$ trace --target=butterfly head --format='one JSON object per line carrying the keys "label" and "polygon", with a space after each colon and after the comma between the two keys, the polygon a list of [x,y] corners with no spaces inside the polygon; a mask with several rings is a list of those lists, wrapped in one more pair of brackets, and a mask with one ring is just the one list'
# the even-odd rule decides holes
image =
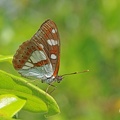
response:
{"label": "butterfly head", "polygon": [[56,78],[55,78],[58,83],[60,83],[62,81],[63,77],[64,76],[56,76]]}

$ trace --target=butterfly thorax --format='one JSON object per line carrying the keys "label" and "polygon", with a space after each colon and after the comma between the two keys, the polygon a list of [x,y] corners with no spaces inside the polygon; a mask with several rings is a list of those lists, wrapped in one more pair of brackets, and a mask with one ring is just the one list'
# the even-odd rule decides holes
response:
{"label": "butterfly thorax", "polygon": [[51,77],[44,79],[41,80],[42,83],[44,83],[44,82],[49,84],[55,82],[56,82],[60,83],[63,78],[62,76],[55,76],[57,77],[52,76]]}

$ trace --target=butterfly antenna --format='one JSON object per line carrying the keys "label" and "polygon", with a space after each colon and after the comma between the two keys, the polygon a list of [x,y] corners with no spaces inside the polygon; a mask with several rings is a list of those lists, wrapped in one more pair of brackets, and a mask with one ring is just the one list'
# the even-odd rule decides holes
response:
{"label": "butterfly antenna", "polygon": [[69,75],[78,74],[82,73],[89,72],[89,70],[85,70],[80,72],[76,72],[65,74],[61,75],[61,77]]}

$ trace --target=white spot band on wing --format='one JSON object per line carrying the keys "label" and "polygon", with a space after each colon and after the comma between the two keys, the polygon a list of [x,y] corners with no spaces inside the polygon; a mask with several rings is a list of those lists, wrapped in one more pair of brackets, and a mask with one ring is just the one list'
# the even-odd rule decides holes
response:
{"label": "white spot band on wing", "polygon": [[49,39],[48,38],[47,43],[52,46],[53,45],[57,45],[58,44],[57,40]]}
{"label": "white spot band on wing", "polygon": [[37,63],[38,62],[37,58],[36,60],[32,54],[30,58],[33,63]]}
{"label": "white spot band on wing", "polygon": [[46,56],[43,51],[38,51],[40,52],[41,60],[46,60],[47,59]]}
{"label": "white spot band on wing", "polygon": [[43,66],[39,67],[35,67],[28,69],[21,69],[17,71],[23,76],[34,79],[40,79],[44,81],[45,82],[49,83],[54,80],[52,79],[54,78],[51,78],[53,74],[53,69],[51,63],[49,64],[47,64]]}
{"label": "white spot band on wing", "polygon": [[52,33],[55,33],[56,32],[55,29],[52,29]]}
{"label": "white spot band on wing", "polygon": [[26,62],[25,65],[29,67],[33,67],[34,65],[32,63]]}
{"label": "white spot band on wing", "polygon": [[41,61],[42,60],[46,60],[47,59],[46,56],[43,51],[37,51],[37,50],[33,52],[30,58],[33,63],[36,63]]}
{"label": "white spot band on wing", "polygon": [[32,67],[24,66],[23,65],[22,69],[30,69]]}
{"label": "white spot band on wing", "polygon": [[54,54],[51,54],[51,59],[56,59],[58,57]]}
{"label": "white spot band on wing", "polygon": [[41,44],[38,44],[42,47],[40,48],[44,48],[45,47]]}

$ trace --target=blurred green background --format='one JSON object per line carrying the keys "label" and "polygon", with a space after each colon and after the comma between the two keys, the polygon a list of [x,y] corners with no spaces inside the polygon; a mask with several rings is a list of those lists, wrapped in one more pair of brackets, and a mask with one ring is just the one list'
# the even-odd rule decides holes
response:
{"label": "blurred green background", "polygon": [[[120,54],[120,0],[30,0],[0,0],[0,55],[13,55],[18,48],[21,43],[31,38],[38,29],[41,24],[48,18],[52,19],[57,25],[59,30],[61,41],[61,63],[59,73],[59,75],[76,71],[82,71],[88,69],[91,71],[86,73],[70,76],[66,76],[60,84],[56,83],[57,89],[51,94],[55,99],[60,107],[61,113],[58,115],[53,116],[49,118],[45,118],[42,114],[23,111],[19,112],[19,118],[22,118],[24,120],[120,120]],[[10,73],[18,75],[16,71],[13,68],[11,64],[7,63],[2,63],[0,68]],[[39,82],[39,86],[45,88],[48,86]]]}

